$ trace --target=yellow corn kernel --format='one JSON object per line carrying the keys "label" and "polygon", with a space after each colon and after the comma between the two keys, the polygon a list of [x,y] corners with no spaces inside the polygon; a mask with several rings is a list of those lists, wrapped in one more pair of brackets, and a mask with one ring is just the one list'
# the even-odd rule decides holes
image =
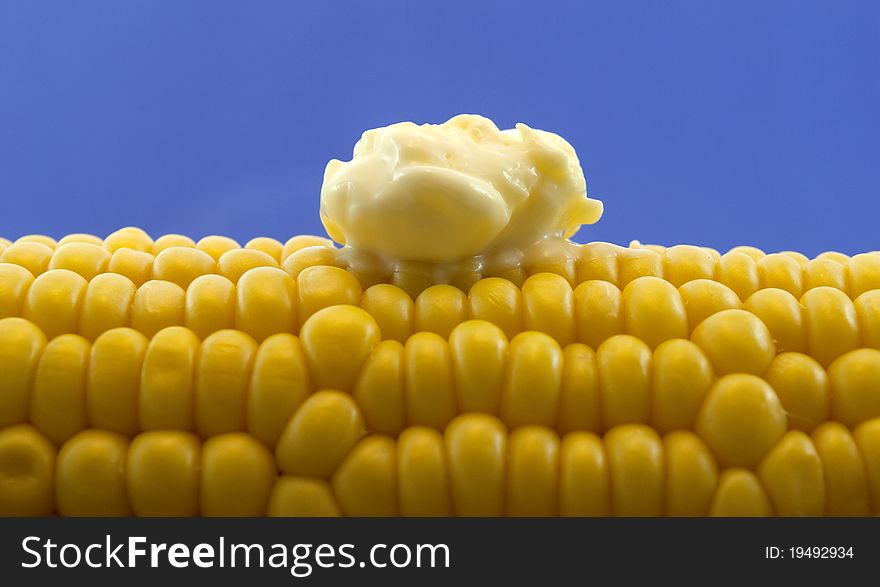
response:
{"label": "yellow corn kernel", "polygon": [[69,270],[57,269],[39,275],[30,287],[23,311],[23,317],[31,321],[44,331],[48,340],[64,333],[75,333],[78,327],[80,310],[86,289],[87,283],[83,277]]}
{"label": "yellow corn kernel", "polygon": [[132,227],[127,227],[116,231],[107,236],[103,241],[103,245],[110,253],[114,253],[118,250],[125,248],[149,253],[152,251],[153,241],[149,235],[140,228]]}
{"label": "yellow corn kernel", "polygon": [[244,517],[265,516],[270,494],[277,478],[277,470],[271,454],[265,446],[246,433],[228,433],[212,437],[204,443],[201,453],[200,500],[201,512],[203,516]]}
{"label": "yellow corn kernel", "polygon": [[296,278],[299,322],[302,324],[317,311],[331,306],[344,304],[356,306],[360,305],[362,293],[361,285],[351,273],[338,267],[326,266],[317,266],[304,269]]}
{"label": "yellow corn kernel", "polygon": [[350,390],[364,362],[381,339],[379,327],[370,315],[362,309],[353,306],[341,305],[324,308],[312,315],[303,325],[300,336],[313,384],[315,389],[334,389],[344,391]]}
{"label": "yellow corn kernel", "polygon": [[90,347],[88,340],[74,334],[67,334],[56,337],[47,343],[35,372],[30,402],[30,420],[49,440],[59,445],[87,426],[85,393]]}
{"label": "yellow corn kernel", "polygon": [[467,298],[464,292],[454,286],[443,284],[437,284],[426,289],[419,294],[414,303],[414,328],[416,332],[432,332],[444,338],[448,338],[453,329],[467,319]]}
{"label": "yellow corn kernel", "polygon": [[676,431],[664,437],[663,444],[666,463],[665,516],[705,516],[709,511],[718,481],[718,467],[713,455],[699,437],[689,431]]}
{"label": "yellow corn kernel", "polygon": [[836,358],[858,347],[860,342],[856,312],[852,302],[844,292],[827,286],[810,289],[800,300],[802,306],[809,354],[821,364],[826,367]]}
{"label": "yellow corn kernel", "polygon": [[559,275],[548,273],[539,273],[527,278],[522,287],[523,311],[523,322],[525,330],[544,332],[556,340],[560,346],[565,346],[575,341],[574,296],[569,282]]}
{"label": "yellow corn kernel", "polygon": [[333,475],[332,486],[341,508],[346,516],[359,516],[386,517],[398,515],[396,444],[391,438],[379,435],[372,435],[365,438],[354,447]]}
{"label": "yellow corn kernel", "polygon": [[715,494],[710,508],[709,515],[717,517],[767,517],[773,514],[772,505],[758,477],[751,471],[740,469],[728,469],[721,474]]}
{"label": "yellow corn kernel", "polygon": [[202,339],[217,331],[233,328],[235,324],[237,287],[228,279],[222,275],[208,274],[195,278],[185,292],[184,305],[184,325]]}
{"label": "yellow corn kernel", "polygon": [[789,431],[765,458],[758,468],[758,473],[778,516],[822,516],[825,512],[825,484],[822,463],[809,436],[800,431]]}
{"label": "yellow corn kernel", "polygon": [[30,234],[18,238],[13,244],[26,243],[37,243],[45,245],[54,250],[58,244],[56,240],[46,235],[36,234]]}
{"label": "yellow corn kernel", "polygon": [[86,387],[86,409],[90,425],[95,428],[107,430],[131,437],[139,431],[138,412],[140,382],[143,363],[149,341],[140,333],[132,329],[123,327],[106,331],[96,339],[91,349]]}
{"label": "yellow corn kernel", "polygon": [[742,308],[742,304],[736,293],[722,283],[705,279],[697,279],[688,282],[679,287],[679,293],[684,304],[687,314],[689,333],[708,317],[724,310]]}
{"label": "yellow corn kernel", "polygon": [[153,242],[150,252],[155,256],[158,256],[164,250],[174,247],[183,247],[196,248],[196,243],[190,237],[178,234],[167,234],[161,236]]}
{"label": "yellow corn kernel", "polygon": [[756,261],[757,261],[766,255],[764,251],[756,247],[750,246],[742,245],[731,248],[729,252],[733,253],[734,252],[748,255],[751,258]]}
{"label": "yellow corn kernel", "polygon": [[714,276],[716,267],[715,257],[708,251],[700,247],[685,245],[679,245],[666,248],[663,257],[663,272],[665,279],[677,288],[692,280],[701,279],[711,280]]}
{"label": "yellow corn kernel", "polygon": [[491,263],[486,270],[486,277],[493,278],[502,279],[511,283],[519,290],[528,276],[521,265],[517,265],[512,267],[503,265],[495,268]]}
{"label": "yellow corn kernel", "polygon": [[830,383],[831,407],[832,418],[842,423],[850,428],[854,428],[863,422],[880,416],[880,354],[880,350],[872,349],[860,349],[849,352],[838,359],[827,369]]}
{"label": "yellow corn kernel", "polygon": [[759,318],[767,327],[776,343],[777,351],[782,351],[807,352],[807,335],[804,323],[802,308],[798,300],[788,292],[777,288],[766,288],[758,291],[746,300],[744,308]]}
{"label": "yellow corn kernel", "polygon": [[802,253],[795,251],[780,251],[779,254],[784,255],[796,261],[802,269],[810,259]]}
{"label": "yellow corn kernel", "polygon": [[523,330],[523,315],[521,290],[508,280],[495,277],[491,277],[480,280],[468,292],[469,315],[471,319],[483,320],[494,324],[500,328],[509,340]]}
{"label": "yellow corn kernel", "polygon": [[588,431],[598,433],[602,430],[600,392],[596,354],[590,347],[581,343],[574,343],[563,348],[563,362],[558,415],[556,427],[560,434],[577,431]]}
{"label": "yellow corn kernel", "polygon": [[757,260],[760,288],[778,288],[789,292],[796,298],[800,298],[803,292],[803,275],[801,264],[790,256],[780,253],[772,253]]}
{"label": "yellow corn kernel", "polygon": [[726,286],[736,293],[740,300],[745,300],[759,289],[760,283],[756,260],[751,256],[743,252],[732,251],[722,255],[719,263],[717,277],[719,282]]}
{"label": "yellow corn kernel", "polygon": [[414,303],[411,297],[401,289],[389,284],[377,284],[370,287],[363,292],[360,304],[362,309],[366,311],[374,318],[378,325],[383,339],[404,343],[413,332],[414,324]]}
{"label": "yellow corn kernel", "polygon": [[[448,284],[464,293],[465,295],[465,305],[464,303],[465,316],[468,312],[467,294],[473,286],[484,278],[484,274],[481,270],[480,266],[475,263],[465,263],[462,268],[449,275]],[[365,279],[359,275],[359,279]],[[377,283],[378,281],[372,282]]]}
{"label": "yellow corn kernel", "polygon": [[43,244],[35,242],[17,242],[0,253],[0,262],[14,264],[22,267],[30,272],[33,276],[38,276],[46,271],[53,253],[53,249]]}
{"label": "yellow corn kernel", "polygon": [[544,517],[557,515],[558,484],[559,474],[559,450],[560,440],[555,431],[541,426],[526,426],[516,429],[511,433],[508,443],[507,492],[506,512],[511,516],[540,516]]}
{"label": "yellow corn kernel", "polygon": [[488,273],[487,279],[500,279],[509,283],[521,293],[521,288],[524,282],[527,277],[524,271],[521,267],[514,267],[516,268],[507,269],[496,274]]}
{"label": "yellow corn kernel", "polygon": [[24,243],[38,243],[49,247],[54,250],[58,245],[57,241],[53,238],[47,235],[39,234],[28,234],[18,238],[11,244]]}
{"label": "yellow corn kernel", "polygon": [[59,247],[69,243],[85,243],[94,245],[103,246],[103,239],[95,235],[83,233],[73,233],[64,236],[57,242],[57,246]]}
{"label": "yellow corn kernel", "polygon": [[829,516],[867,516],[870,512],[869,497],[865,463],[852,435],[844,426],[836,422],[827,422],[816,429],[812,435],[812,440],[822,463],[827,502],[827,507],[824,513]]}
{"label": "yellow corn kernel", "polygon": [[880,289],[880,255],[868,253],[854,255],[850,260],[849,265],[850,288],[849,295],[854,299],[867,291]]}
{"label": "yellow corn kernel", "polygon": [[33,427],[25,423],[0,429],[0,516],[47,516],[52,514],[54,510],[53,488],[56,452],[52,444]]}
{"label": "yellow corn kernel", "polygon": [[594,434],[586,432],[573,432],[565,436],[562,440],[560,449],[559,512],[561,516],[607,516],[610,512],[610,482],[606,452],[603,440]]}
{"label": "yellow corn kernel", "polygon": [[451,352],[447,341],[438,335],[429,332],[415,333],[408,339],[404,349],[405,397],[407,421],[410,425],[423,425],[442,430],[454,416],[458,412],[453,380]]}
{"label": "yellow corn kernel", "polygon": [[113,273],[122,275],[128,278],[138,287],[148,281],[151,277],[154,258],[152,254],[127,248],[122,248],[115,251],[112,256],[108,265],[107,271]]}
{"label": "yellow corn kernel", "polygon": [[434,284],[433,269],[430,264],[417,262],[401,262],[393,271],[390,278],[390,283],[402,289],[415,300],[421,292]]}
{"label": "yellow corn kernel", "polygon": [[0,243],[4,248],[10,246],[13,242],[8,239],[3,237],[0,237]]}
{"label": "yellow corn kernel", "polygon": [[247,428],[252,435],[270,447],[274,447],[288,422],[309,394],[309,379],[304,356],[299,340],[293,335],[282,333],[271,336],[261,343],[255,357],[250,385],[246,400],[247,406],[246,412]]}
{"label": "yellow corn kernel", "polygon": [[554,427],[557,419],[562,380],[563,354],[559,344],[551,337],[543,333],[532,331],[526,331],[514,337],[510,343],[509,354],[501,394],[500,413],[504,422],[511,428],[532,424]]}
{"label": "yellow corn kernel", "polygon": [[262,251],[251,249],[232,249],[222,254],[217,263],[217,267],[218,273],[226,277],[235,284],[244,273],[254,268],[261,267],[279,267],[278,262],[270,256]]}
{"label": "yellow corn kernel", "polygon": [[622,424],[633,423],[646,423],[650,421],[651,411],[651,394],[652,354],[650,348],[641,340],[629,335],[617,335],[605,341],[597,350],[597,362],[601,394],[602,422],[606,429]]}
{"label": "yellow corn kernel", "polygon": [[223,236],[210,235],[200,239],[196,245],[196,249],[206,253],[217,263],[221,256],[227,251],[241,248],[240,244],[233,239]]}
{"label": "yellow corn kernel", "polygon": [[194,396],[193,385],[195,370],[195,361],[199,351],[200,341],[193,332],[183,327],[169,327],[158,332],[149,342],[145,355],[141,379],[138,409],[140,428],[144,430],[159,430],[163,429],[184,430],[193,430]]}
{"label": "yellow corn kernel", "polygon": [[831,407],[828,378],[824,369],[811,357],[798,353],[789,352],[780,354],[775,357],[764,376],[777,395],[787,415],[789,428],[809,432],[829,418]]}
{"label": "yellow corn kernel", "polygon": [[180,431],[151,431],[139,435],[131,442],[126,461],[126,482],[131,509],[136,516],[184,517],[199,515],[199,482],[201,462],[201,442],[194,434]]}
{"label": "yellow corn kernel", "polygon": [[301,405],[284,429],[275,450],[276,460],[281,471],[288,474],[327,478],[331,475],[349,452],[366,432],[362,415],[357,405],[349,394],[326,390],[314,393]]}
{"label": "yellow corn kernel", "polygon": [[126,277],[112,273],[104,273],[91,279],[87,285],[81,309],[79,324],[79,332],[90,341],[94,341],[99,335],[113,328],[128,326],[130,322],[132,304],[136,290],[135,285]]}
{"label": "yellow corn kernel", "polygon": [[407,516],[426,517],[439,517],[451,515],[452,509],[449,475],[443,437],[438,431],[425,427],[409,427],[400,434],[397,444],[398,490],[401,515]]}
{"label": "yellow corn kernel", "polygon": [[847,292],[847,268],[838,262],[825,258],[817,258],[807,262],[803,267],[804,279],[804,290],[808,291],[814,288],[823,286],[836,288],[844,292]]}
{"label": "yellow corn kernel", "polygon": [[697,345],[685,339],[673,339],[659,345],[653,355],[653,373],[651,379],[651,421],[660,434],[678,430],[691,430],[708,391],[716,379],[709,361]]}
{"label": "yellow corn kernel", "polygon": [[858,328],[863,346],[876,349],[880,349],[880,290],[873,290],[862,294],[855,299],[854,303],[858,324]]}
{"label": "yellow corn kernel", "polygon": [[504,333],[496,326],[481,320],[472,320],[457,326],[450,337],[453,372],[459,408],[464,412],[482,412],[497,414],[502,400],[502,390],[509,345]]}
{"label": "yellow corn kernel", "polygon": [[577,284],[576,277],[576,257],[566,251],[549,249],[541,249],[537,254],[529,255],[525,257],[522,264],[527,274],[531,276],[542,273],[551,274],[561,277],[568,283],[570,288]]}
{"label": "yellow corn kernel", "polygon": [[577,337],[578,341],[586,344],[595,349],[610,337],[625,333],[625,319],[621,292],[613,283],[597,280],[582,282],[574,291],[574,311]]}
{"label": "yellow corn kernel", "polygon": [[102,246],[86,243],[75,242],[59,246],[54,252],[48,266],[48,270],[57,269],[67,269],[77,273],[88,281],[105,271],[109,263],[110,255]]}
{"label": "yellow corn kernel", "polygon": [[164,249],[158,253],[154,259],[152,277],[154,279],[173,282],[185,290],[193,280],[202,275],[214,273],[216,266],[214,259],[207,253],[191,247],[175,246]]}
{"label": "yellow corn kernel", "polygon": [[[379,284],[388,284],[391,278],[391,272],[388,266],[379,257],[358,257],[353,264],[344,255],[333,249],[327,262],[318,264],[337,266],[352,273],[364,289]],[[451,283],[465,291],[475,282],[481,278],[482,274],[474,273],[467,275],[460,273],[453,273],[451,277]]]}
{"label": "yellow corn kernel", "polygon": [[0,319],[0,391],[0,429],[13,424],[22,423],[28,420],[31,387],[35,372],[46,344],[46,338],[42,331],[32,323],[21,318],[12,317]]}
{"label": "yellow corn kernel", "polygon": [[366,361],[354,385],[352,395],[362,410],[367,427],[370,431],[396,436],[406,425],[404,366],[404,346],[395,340],[386,340],[379,343]]}
{"label": "yellow corn kernel", "polygon": [[709,247],[700,247],[710,255],[714,262],[717,270],[717,266],[721,259],[721,253],[717,250],[713,248]]}
{"label": "yellow corn kernel", "polygon": [[327,481],[294,476],[281,476],[276,481],[269,499],[267,515],[273,517],[336,517],[341,515],[341,511],[330,486]]}
{"label": "yellow corn kernel", "polygon": [[618,259],[618,266],[619,274],[617,286],[622,290],[632,281],[640,277],[647,276],[663,278],[663,260],[661,256],[654,251],[646,249],[621,249]]}
{"label": "yellow corn kernel", "polygon": [[131,311],[131,326],[150,338],[164,328],[172,326],[181,326],[184,322],[185,300],[185,292],[179,285],[166,281],[150,280],[138,288],[135,294]]}
{"label": "yellow corn kernel", "polygon": [[495,417],[482,414],[465,414],[458,417],[451,422],[444,432],[453,508],[456,516],[474,517],[500,516],[504,514],[507,452],[507,432],[503,424]]}
{"label": "yellow corn kernel", "polygon": [[762,379],[753,375],[743,374],[732,374],[720,378],[711,389],[697,417],[695,430],[711,449],[723,467],[751,467],[757,465],[764,456],[783,436],[786,430],[786,416],[781,403],[771,387]]}
{"label": "yellow corn kernel", "polygon": [[617,283],[619,279],[617,246],[607,243],[598,242],[581,245],[578,249],[579,254],[576,264],[576,283],[583,283],[588,281],[597,280],[605,281],[613,284]]}
{"label": "yellow corn kernel", "polygon": [[848,266],[850,259],[850,257],[842,253],[833,251],[826,251],[816,256],[817,259],[825,259],[835,261],[844,266]]}
{"label": "yellow corn kernel", "polygon": [[871,511],[875,515],[880,513],[880,418],[876,418],[860,424],[853,432],[853,436],[865,464],[868,483]]}
{"label": "yellow corn kernel", "polygon": [[309,246],[295,251],[285,258],[281,267],[295,280],[303,270],[310,267],[319,266],[332,266],[344,268],[343,262],[339,259],[338,250],[332,247],[320,245],[318,246]]}
{"label": "yellow corn kernel", "polygon": [[662,516],[664,507],[666,467],[662,441],[656,431],[646,426],[638,424],[627,424],[612,428],[605,435],[604,440],[607,453],[610,482],[612,511],[615,516]]}
{"label": "yellow corn kernel", "polygon": [[125,468],[129,443],[127,439],[114,433],[100,430],[84,430],[66,442],[59,451],[57,459],[55,490],[55,500],[58,512],[61,516],[127,516],[131,513],[126,489]]}
{"label": "yellow corn kernel", "polygon": [[313,235],[297,235],[287,240],[283,246],[279,261],[284,261],[292,254],[304,248],[315,246],[319,246],[330,249],[336,249],[332,240],[327,238]]}
{"label": "yellow corn kernel", "polygon": [[776,348],[770,332],[763,322],[753,314],[744,310],[726,310],[711,316],[702,322],[692,333],[691,340],[702,349],[719,375],[734,373],[749,373],[761,376],[766,370],[776,353]]}
{"label": "yellow corn kernel", "polygon": [[244,248],[258,250],[264,252],[277,261],[280,262],[284,245],[275,239],[267,237],[256,237],[247,242]]}
{"label": "yellow corn kernel", "polygon": [[689,334],[686,310],[681,297],[676,289],[668,282],[658,277],[641,277],[630,282],[623,291],[622,298],[624,312],[626,332],[642,340],[652,348],[667,340],[675,338],[686,338]]}
{"label": "yellow corn kernel", "polygon": [[195,420],[196,430],[203,439],[222,433],[242,431],[246,430],[246,417],[247,393],[257,347],[256,341],[245,333],[235,330],[221,330],[210,335],[203,341],[197,362],[195,389]]}
{"label": "yellow corn kernel", "polygon": [[27,293],[34,280],[33,275],[23,267],[9,263],[0,263],[0,319],[15,316],[20,316],[22,312]]}
{"label": "yellow corn kernel", "polygon": [[296,308],[297,288],[296,283],[281,269],[270,267],[258,267],[247,272],[238,280],[235,310],[235,320],[236,328],[245,332],[255,338],[258,342],[274,334],[282,332],[293,332],[297,325],[296,318]]}

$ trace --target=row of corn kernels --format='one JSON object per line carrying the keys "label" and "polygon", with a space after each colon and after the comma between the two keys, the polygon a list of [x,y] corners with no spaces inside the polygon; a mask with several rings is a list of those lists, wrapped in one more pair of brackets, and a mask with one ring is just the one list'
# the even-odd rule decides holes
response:
{"label": "row of corn kernels", "polygon": [[0,484],[0,515],[21,515],[262,516],[344,515],[389,516],[529,516],[633,516],[864,515],[880,513],[880,418],[867,421],[851,432],[838,423],[823,424],[810,435],[794,430],[783,436],[754,468],[720,466],[706,444],[693,432],[677,431],[662,436],[647,426],[630,424],[616,427],[601,436],[580,431],[562,435],[547,427],[529,426],[510,431],[496,418],[481,413],[456,417],[443,431],[411,426],[396,438],[363,433],[343,441],[321,433],[331,443],[311,446],[311,452],[272,452],[247,433],[225,433],[204,441],[186,431],[150,431],[131,439],[105,430],[84,430],[65,442],[59,451],[29,424],[0,429],[0,479],[10,482]]}
{"label": "row of corn kernels", "polygon": [[359,305],[374,317],[384,338],[403,342],[415,332],[432,332],[446,338],[457,325],[471,318],[496,323],[509,338],[530,329],[548,334],[563,346],[579,341],[595,348],[611,336],[627,333],[641,338],[653,348],[667,339],[692,337],[708,318],[725,311],[743,309],[762,319],[777,350],[809,353],[826,366],[842,354],[859,347],[880,348],[880,290],[867,291],[853,301],[841,291],[824,285],[807,291],[799,300],[784,290],[773,288],[760,289],[742,303],[733,291],[714,280],[693,280],[677,288],[663,279],[647,276],[632,280],[623,291],[610,283],[595,279],[573,288],[560,276],[547,273],[532,275],[520,288],[502,278],[487,278],[476,282],[467,295],[452,285],[432,285],[413,300],[404,290],[389,284],[376,284],[363,291],[353,274],[337,267],[321,265],[304,269],[294,279],[277,267],[248,268],[235,282],[219,274],[199,275],[184,287],[172,281],[151,280],[139,286],[120,274],[105,273],[88,280],[70,270],[53,269],[36,276],[18,265],[0,263],[0,317],[22,316],[36,323],[50,338],[65,333],[78,333],[92,341],[112,327],[130,326],[149,337],[167,326],[186,326],[202,338],[222,329],[237,328],[259,340],[280,332],[297,333],[307,318],[322,308],[340,304]]}
{"label": "row of corn kernels", "polygon": [[[784,289],[796,297],[815,287],[826,286],[842,290],[854,298],[866,291],[880,287],[880,252],[859,254],[851,257],[835,252],[822,253],[813,259],[792,251],[767,254],[753,247],[735,247],[723,255],[709,249],[687,245],[645,248],[640,246],[623,251],[602,242],[584,245],[579,261],[576,283],[592,279],[602,279],[618,284],[621,289],[630,281],[642,275],[651,275],[663,278],[678,286],[695,279],[712,279],[727,285],[744,300],[759,289],[770,288]],[[612,252],[618,251],[616,260]]]}
{"label": "row of corn kernels", "polygon": [[[122,248],[149,254],[154,257],[170,247],[194,248],[206,253],[216,261],[225,253],[231,250],[244,249],[261,251],[279,263],[300,249],[311,246],[322,246],[333,247],[332,241],[326,238],[308,235],[302,235],[293,237],[283,244],[275,239],[264,237],[258,237],[250,240],[243,247],[232,238],[214,235],[205,237],[197,242],[187,236],[176,234],[166,234],[154,240],[144,231],[135,227],[127,227],[116,231],[104,239],[90,234],[71,234],[57,240],[44,235],[27,235],[12,241],[0,237],[0,253],[15,246],[29,244],[14,255],[30,259],[45,270],[53,254],[46,255],[44,247],[54,252],[69,244],[98,246],[111,255]],[[70,248],[62,257],[69,259],[79,256],[90,257],[97,255],[93,250],[86,247]],[[29,243],[42,246],[30,248]],[[73,253],[79,250],[79,255]]]}
{"label": "row of corn kernels", "polygon": [[[527,276],[547,271],[562,276],[574,287],[586,281],[604,280],[624,289],[633,279],[648,275],[664,278],[676,287],[696,279],[715,280],[727,286],[744,300],[760,289],[773,288],[784,289],[797,298],[814,287],[826,286],[840,289],[854,299],[866,291],[880,288],[880,253],[866,253],[851,257],[835,252],[824,253],[813,259],[794,252],[766,254],[753,247],[736,247],[723,255],[712,249],[686,245],[663,247],[635,245],[632,249],[605,243],[591,243],[572,247],[575,255],[527,261],[523,267],[504,270],[500,273],[481,272],[465,266],[452,282],[465,291],[482,277],[503,276],[521,286]],[[165,235],[154,241],[142,230],[129,227],[115,232],[103,240],[91,235],[71,234],[58,241],[44,236],[30,235],[11,242],[0,238],[0,261],[21,265],[36,275],[53,268],[67,268],[88,279],[105,271],[127,275],[137,286],[150,279],[169,280],[184,287],[197,276],[213,273],[224,275],[234,282],[246,268],[261,266],[282,266],[293,278],[306,267],[322,264],[346,267],[332,242],[325,238],[306,235],[291,238],[285,243],[263,237],[251,240],[243,247],[228,237],[208,236],[197,242],[182,235]],[[378,282],[398,285],[413,297],[433,284],[430,268],[414,263],[404,263],[398,268],[356,273],[365,288]]]}
{"label": "row of corn kernels", "polygon": [[662,432],[684,429],[698,430],[724,464],[740,463],[726,454],[748,455],[745,462],[753,463],[790,428],[809,431],[831,418],[851,428],[880,414],[880,349],[857,349],[846,353],[825,369],[814,358],[795,352],[776,354],[763,323],[745,310],[721,312],[704,322],[691,339],[669,339],[654,349],[633,335],[613,335],[595,350],[579,342],[562,347],[548,335],[530,330],[509,340],[497,326],[483,321],[468,321],[456,327],[447,339],[428,332],[412,335],[404,344],[391,340],[380,341],[378,324],[363,309],[342,305],[322,309],[307,320],[300,336],[276,334],[259,343],[241,330],[221,330],[202,340],[185,327],[168,327],[151,338],[126,327],[108,330],[93,343],[78,335],[66,334],[47,341],[40,329],[22,318],[0,319],[0,427],[29,421],[57,445],[89,426],[132,436],[141,431],[163,429],[194,430],[204,438],[227,432],[246,431],[273,447],[312,391],[329,389],[349,393],[371,432],[397,435],[407,426],[422,425],[441,430],[460,413],[481,412],[498,415],[507,426],[542,425],[560,430],[601,432],[625,423],[650,424]]}

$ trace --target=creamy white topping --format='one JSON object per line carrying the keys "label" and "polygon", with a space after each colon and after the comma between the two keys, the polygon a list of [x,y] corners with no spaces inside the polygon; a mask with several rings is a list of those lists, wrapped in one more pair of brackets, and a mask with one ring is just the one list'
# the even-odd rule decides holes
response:
{"label": "creamy white topping", "polygon": [[558,135],[518,124],[515,129],[500,131],[489,119],[474,115],[459,115],[440,125],[405,122],[365,132],[354,148],[352,161],[331,160],[327,166],[321,193],[321,218],[330,237],[349,248],[352,263],[360,256],[392,267],[404,262],[432,263],[440,273],[463,262],[482,264],[481,259],[504,260],[503,264],[516,265],[526,252],[569,237],[583,224],[592,224],[602,216],[603,203],[587,197],[585,177],[573,147]]}

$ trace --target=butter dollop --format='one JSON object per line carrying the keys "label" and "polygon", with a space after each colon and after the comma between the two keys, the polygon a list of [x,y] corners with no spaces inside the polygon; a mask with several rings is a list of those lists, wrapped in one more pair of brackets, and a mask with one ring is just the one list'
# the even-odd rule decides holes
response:
{"label": "butter dollop", "polygon": [[514,256],[549,240],[563,240],[574,234],[582,224],[592,224],[602,216],[603,202],[587,197],[585,177],[574,148],[559,135],[517,124],[515,129],[501,131],[490,119],[476,115],[459,115],[439,125],[404,122],[366,131],[355,145],[351,161],[331,160],[326,167],[321,194],[321,219],[330,237],[348,248],[364,251],[391,263],[412,261],[434,264],[450,264],[482,256]]}

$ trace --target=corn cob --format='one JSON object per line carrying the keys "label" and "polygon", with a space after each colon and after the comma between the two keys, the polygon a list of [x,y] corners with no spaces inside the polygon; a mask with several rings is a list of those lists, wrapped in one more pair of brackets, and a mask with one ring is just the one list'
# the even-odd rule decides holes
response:
{"label": "corn cob", "polygon": [[342,251],[321,237],[252,240],[244,248],[221,236],[194,241],[175,234],[154,240],[138,229],[123,229],[105,239],[76,234],[57,241],[32,235],[0,247],[0,514],[34,515],[866,515],[880,510],[880,255],[823,254],[811,261],[795,253],[766,254],[742,247],[722,255],[698,247],[619,247],[598,243],[577,247],[577,256],[534,264],[518,274],[461,273],[449,284],[436,284],[415,266],[378,276],[347,265]]}

